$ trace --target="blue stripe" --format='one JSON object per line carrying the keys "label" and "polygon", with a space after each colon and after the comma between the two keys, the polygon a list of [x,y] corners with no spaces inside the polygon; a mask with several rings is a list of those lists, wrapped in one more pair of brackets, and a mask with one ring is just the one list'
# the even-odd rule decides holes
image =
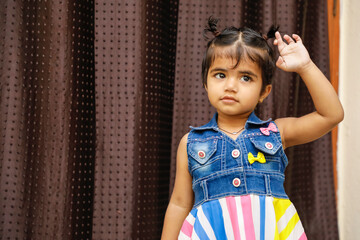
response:
{"label": "blue stripe", "polygon": [[216,239],[227,239],[225,229],[222,209],[219,201],[217,200],[213,200],[213,201],[205,203],[202,206],[203,211],[215,233]]}
{"label": "blue stripe", "polygon": [[190,211],[190,212],[194,218],[197,218],[197,214],[198,210],[199,209],[195,208]]}
{"label": "blue stripe", "polygon": [[259,196],[260,206],[260,240],[264,240],[265,238],[265,216],[266,218],[265,213],[265,196]]}
{"label": "blue stripe", "polygon": [[210,240],[205,231],[200,223],[199,218],[197,217],[194,224],[194,230],[197,235],[200,238],[198,239],[204,240],[202,239],[206,240]]}

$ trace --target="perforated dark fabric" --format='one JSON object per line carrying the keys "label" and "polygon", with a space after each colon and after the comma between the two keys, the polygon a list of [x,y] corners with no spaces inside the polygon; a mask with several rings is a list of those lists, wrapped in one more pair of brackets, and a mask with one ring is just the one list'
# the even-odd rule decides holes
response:
{"label": "perforated dark fabric", "polygon": [[[221,18],[220,26],[247,24],[264,33],[273,22],[279,23],[282,32],[296,32],[302,35],[314,61],[328,75],[328,49],[325,0],[309,1],[222,1],[148,0],[142,1],[68,0],[50,1],[36,0],[22,1],[8,0],[1,3],[0,11],[0,239],[159,239],[163,220],[174,178],[176,148],[181,138],[188,130],[188,126],[206,123],[214,113],[200,80],[201,62],[206,43],[201,34],[210,14]],[[290,162],[286,184],[288,193],[298,210],[310,239],[338,239],[332,173],[330,137],[326,136],[316,142],[287,150]],[[256,111],[264,118],[302,115],[314,109],[304,84],[295,75],[278,71],[275,75],[272,95]]]}
{"label": "perforated dark fabric", "polygon": [[91,1],[56,2],[28,1],[2,1],[0,26],[1,32],[1,63],[0,67],[1,85],[0,118],[1,144],[0,225],[0,239],[89,239],[91,235],[95,149],[95,106],[93,46],[93,9]]}
{"label": "perforated dark fabric", "polygon": [[172,110],[174,82],[177,5],[175,1],[135,1],[131,2],[107,1],[97,1],[95,7],[96,11],[95,28],[96,88],[97,139],[93,236],[94,239],[159,239],[161,233],[162,223],[168,200],[169,179],[170,173]]}

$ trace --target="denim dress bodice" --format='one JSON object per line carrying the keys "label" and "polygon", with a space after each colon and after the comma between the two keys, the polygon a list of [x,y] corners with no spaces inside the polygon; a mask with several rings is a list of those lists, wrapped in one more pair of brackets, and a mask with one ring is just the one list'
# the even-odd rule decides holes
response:
{"label": "denim dress bodice", "polygon": [[251,194],[270,196],[281,198],[288,198],[283,186],[285,177],[284,172],[287,165],[288,161],[282,146],[281,137],[274,122],[270,119],[266,121],[261,121],[253,112],[249,117],[245,125],[244,131],[234,140],[218,129],[217,121],[217,114],[215,114],[211,121],[205,125],[200,127],[192,127],[188,137],[187,145],[188,163],[189,171],[192,177],[192,185],[195,196],[194,208],[204,202],[228,196],[235,196]]}

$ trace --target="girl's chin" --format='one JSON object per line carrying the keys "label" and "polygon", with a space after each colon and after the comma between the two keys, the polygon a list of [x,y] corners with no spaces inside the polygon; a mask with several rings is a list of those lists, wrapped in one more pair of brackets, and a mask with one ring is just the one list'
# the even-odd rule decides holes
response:
{"label": "girl's chin", "polygon": [[246,116],[250,115],[252,111],[244,111],[246,112],[240,111],[222,111],[217,109],[218,114],[225,116],[232,117]]}

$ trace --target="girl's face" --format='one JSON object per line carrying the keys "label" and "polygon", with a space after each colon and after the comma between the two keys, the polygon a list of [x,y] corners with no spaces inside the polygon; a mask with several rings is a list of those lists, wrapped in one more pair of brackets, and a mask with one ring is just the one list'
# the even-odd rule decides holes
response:
{"label": "girl's face", "polygon": [[208,71],[207,84],[206,90],[207,90],[210,103],[216,108],[219,115],[228,116],[242,116],[247,117],[255,108],[258,103],[263,101],[267,97],[271,90],[271,85],[267,85],[262,93],[261,91],[262,87],[262,76],[260,67],[255,63],[250,60],[241,60],[237,67],[234,68],[236,60],[228,57],[216,57]]}

